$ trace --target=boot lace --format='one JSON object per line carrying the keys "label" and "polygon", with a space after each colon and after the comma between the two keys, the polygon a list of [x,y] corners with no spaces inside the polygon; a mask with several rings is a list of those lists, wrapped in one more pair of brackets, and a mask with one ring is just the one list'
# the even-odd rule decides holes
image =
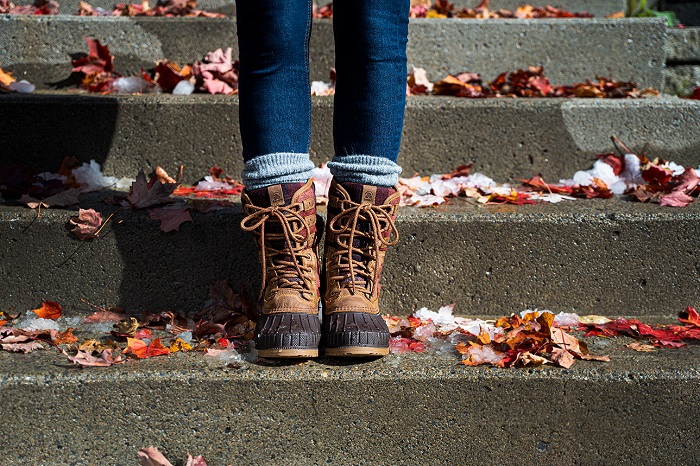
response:
{"label": "boot lace", "polygon": [[[309,300],[313,294],[310,276],[313,272],[311,264],[311,251],[303,253],[309,239],[310,229],[306,225],[304,218],[297,211],[302,205],[259,207],[251,204],[246,207],[253,211],[242,220],[241,226],[244,231],[254,231],[261,249],[262,279],[260,298],[262,297],[268,283],[268,275],[272,275],[269,292],[273,292],[283,288],[298,289]],[[282,229],[282,233],[274,232],[267,232],[265,227],[268,222],[280,223]],[[274,246],[282,245],[283,249],[278,249]]]}
{"label": "boot lace", "polygon": [[[352,206],[343,210],[330,220],[328,227],[330,232],[336,235],[336,246],[338,250],[333,252],[332,262],[333,275],[328,278],[333,282],[340,282],[346,284],[352,295],[358,290],[364,293],[371,293],[373,285],[378,281],[379,269],[376,263],[382,246],[388,247],[394,245],[398,242],[398,233],[391,215],[395,207],[391,205],[375,205],[367,203],[358,204],[351,201],[341,201]],[[368,227],[368,231],[358,230],[358,224]],[[355,246],[355,238],[358,237],[361,246]],[[362,258],[366,257],[370,260],[356,260],[357,254]],[[383,232],[390,231],[389,237],[385,238]]]}

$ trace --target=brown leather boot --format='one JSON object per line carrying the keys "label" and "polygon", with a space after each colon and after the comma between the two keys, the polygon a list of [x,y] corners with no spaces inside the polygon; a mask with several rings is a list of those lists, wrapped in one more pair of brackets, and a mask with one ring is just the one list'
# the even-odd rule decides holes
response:
{"label": "brown leather boot", "polygon": [[241,222],[242,230],[254,232],[262,269],[262,314],[256,323],[255,340],[260,357],[281,358],[302,358],[317,357],[320,338],[320,321],[318,316],[319,294],[319,266],[317,248],[315,195],[313,181],[305,183],[293,183],[277,185],[250,191],[244,190],[242,194],[242,205],[247,216]]}
{"label": "brown leather boot", "polygon": [[325,246],[325,282],[323,324],[323,343],[328,356],[381,356],[389,353],[389,332],[387,326],[379,312],[378,301],[380,290],[379,281],[387,247],[397,243],[398,233],[394,224],[400,196],[396,189],[351,183],[337,183],[334,179],[330,187]]}

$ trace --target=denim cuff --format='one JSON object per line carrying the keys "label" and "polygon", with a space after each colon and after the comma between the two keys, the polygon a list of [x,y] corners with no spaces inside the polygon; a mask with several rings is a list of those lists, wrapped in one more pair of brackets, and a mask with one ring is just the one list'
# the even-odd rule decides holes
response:
{"label": "denim cuff", "polygon": [[340,182],[352,182],[383,187],[394,187],[398,182],[398,176],[402,170],[400,166],[391,160],[386,158],[369,155],[346,155],[341,157],[335,156],[327,165],[334,177]]}
{"label": "denim cuff", "polygon": [[241,173],[242,181],[248,190],[258,189],[270,186],[275,184],[305,182],[312,177],[314,165],[311,161],[308,153],[274,153],[257,156],[245,162],[244,168]]}

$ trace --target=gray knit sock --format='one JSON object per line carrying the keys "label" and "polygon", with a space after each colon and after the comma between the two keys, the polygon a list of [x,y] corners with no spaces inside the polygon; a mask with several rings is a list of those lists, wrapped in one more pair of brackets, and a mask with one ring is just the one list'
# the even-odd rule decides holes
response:
{"label": "gray knit sock", "polygon": [[305,182],[312,177],[314,165],[311,161],[308,153],[273,153],[257,156],[246,162],[241,173],[242,181],[248,190],[258,189],[277,184],[288,183]]}
{"label": "gray knit sock", "polygon": [[352,182],[376,186],[387,187],[394,187],[398,182],[398,176],[402,170],[400,166],[394,162],[386,158],[368,155],[347,155],[342,157],[336,156],[327,165],[334,177],[340,182]]}

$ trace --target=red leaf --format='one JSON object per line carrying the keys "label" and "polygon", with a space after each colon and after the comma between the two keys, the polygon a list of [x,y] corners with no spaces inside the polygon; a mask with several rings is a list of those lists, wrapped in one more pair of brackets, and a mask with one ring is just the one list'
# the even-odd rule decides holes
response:
{"label": "red leaf", "polygon": [[62,316],[62,309],[59,303],[51,301],[42,301],[42,305],[39,309],[31,310],[40,318],[55,320]]}
{"label": "red leaf", "polygon": [[621,156],[614,153],[609,153],[607,154],[602,154],[596,155],[597,159],[601,160],[612,167],[615,175],[618,176],[621,174],[625,167],[624,157]]}
{"label": "red leaf", "polygon": [[685,310],[680,313],[678,318],[680,322],[690,324],[695,326],[700,327],[700,316],[695,308],[689,305]]}
{"label": "red leaf", "polygon": [[170,353],[169,348],[163,346],[159,338],[155,339],[148,345],[142,340],[135,338],[127,338],[127,346],[124,352],[125,354],[130,353],[139,358],[148,358],[161,355],[166,355]]}
{"label": "red leaf", "polygon": [[110,311],[107,310],[103,311],[98,311],[87,317],[82,320],[82,323],[112,322],[118,322],[126,318],[126,315],[121,313],[117,313]]}
{"label": "red leaf", "polygon": [[96,72],[106,72],[108,73],[113,71],[113,60],[114,58],[106,45],[102,45],[99,40],[85,37],[89,47],[89,52],[88,56],[73,60],[72,59],[73,72],[81,72],[87,75],[88,74]]}
{"label": "red leaf", "polygon": [[700,100],[700,86],[696,86],[691,93],[688,98],[691,99],[695,99]]}
{"label": "red leaf", "polygon": [[653,164],[650,164],[648,168],[642,171],[642,175],[643,179],[649,183],[656,182],[663,184],[667,183],[672,177],[672,173],[668,171]]}
{"label": "red leaf", "polygon": [[675,191],[681,191],[687,194],[692,194],[700,183],[700,178],[692,167],[687,167],[683,173],[679,176],[672,179],[678,183],[673,189]]}

